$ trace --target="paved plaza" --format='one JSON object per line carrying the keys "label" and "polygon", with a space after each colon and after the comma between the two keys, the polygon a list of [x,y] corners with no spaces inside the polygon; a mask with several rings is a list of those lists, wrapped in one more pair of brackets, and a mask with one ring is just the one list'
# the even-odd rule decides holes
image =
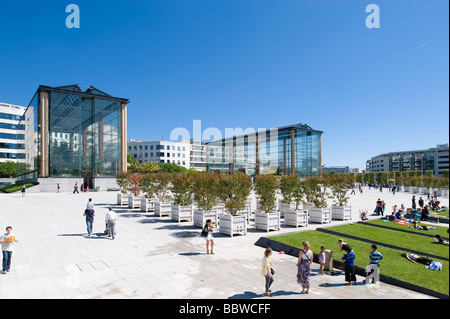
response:
{"label": "paved plaza", "polygon": [[[215,233],[215,255],[206,254],[205,241],[200,235],[200,230],[187,221],[179,224],[168,217],[160,218],[148,213],[116,206],[116,192],[78,193],[28,193],[23,199],[20,193],[0,196],[0,232],[4,232],[6,226],[11,225],[18,241],[14,248],[11,271],[6,274],[0,274],[0,298],[54,299],[93,298],[218,299],[264,299],[264,279],[259,272],[264,249],[253,244],[261,237],[314,229],[323,225],[313,224],[305,228],[282,227],[280,231],[263,232],[255,229],[251,219],[248,235],[231,237]],[[358,276],[358,285],[346,286],[343,275],[318,275],[318,264],[313,264],[310,293],[305,296],[296,281],[296,258],[274,252],[272,259],[276,273],[272,290],[274,298],[293,299],[350,299],[354,298],[375,299],[397,299],[432,298],[426,295],[383,283],[369,287],[362,283],[363,278]],[[363,194],[351,195],[350,203],[353,207],[354,221],[359,220],[359,209],[365,209],[372,213],[378,196],[386,201],[387,212],[395,204],[410,207],[412,194],[400,192],[394,195],[386,190],[382,192],[365,188]],[[116,239],[112,240],[103,235],[105,213],[110,206],[118,213]],[[96,213],[94,225],[94,236],[88,238],[83,213],[89,197],[93,197]],[[440,198],[443,206],[449,206],[449,197]],[[338,225],[345,222],[333,221],[331,225]]]}

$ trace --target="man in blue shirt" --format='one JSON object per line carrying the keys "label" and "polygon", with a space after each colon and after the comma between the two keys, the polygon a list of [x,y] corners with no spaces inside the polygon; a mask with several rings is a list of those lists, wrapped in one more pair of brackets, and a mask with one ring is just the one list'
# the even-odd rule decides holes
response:
{"label": "man in blue shirt", "polygon": [[[379,276],[379,272],[380,260],[384,259],[383,258],[383,255],[379,252],[377,250],[377,245],[373,244],[371,246],[371,252],[369,255],[370,263],[368,269],[371,271],[366,274],[367,277],[373,273],[375,271],[377,271],[377,274],[372,278],[372,282],[375,283],[377,281],[378,281]],[[373,269],[372,265],[374,265],[379,268],[377,269]],[[375,276],[378,279],[376,280],[375,281]]]}

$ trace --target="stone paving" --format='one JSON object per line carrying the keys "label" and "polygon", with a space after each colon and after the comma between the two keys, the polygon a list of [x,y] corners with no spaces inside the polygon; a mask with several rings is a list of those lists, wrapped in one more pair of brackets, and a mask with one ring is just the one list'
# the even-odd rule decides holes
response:
{"label": "stone paving", "polygon": [[[176,223],[168,217],[160,218],[148,213],[116,206],[116,192],[100,192],[96,193],[70,194],[28,193],[23,199],[20,193],[0,196],[0,231],[11,225],[18,241],[14,249],[11,272],[0,275],[0,299],[65,299],[80,298],[84,299],[107,298],[121,299],[134,298],[179,299],[264,299],[264,279],[260,274],[261,260],[264,249],[253,244],[261,237],[314,229],[323,225],[313,224],[305,228],[282,227],[280,231],[263,232],[255,230],[251,219],[248,235],[231,237],[215,233],[215,255],[206,255],[205,240],[200,236],[200,230],[188,222]],[[363,278],[358,276],[358,285],[346,286],[343,275],[318,275],[318,264],[313,264],[310,293],[306,295],[300,293],[302,288],[296,283],[296,258],[274,252],[272,259],[276,270],[275,281],[272,287],[274,298],[293,299],[347,299],[356,298],[379,299],[428,299],[430,296],[382,283],[369,287],[362,283]],[[388,208],[402,203],[409,208],[412,194],[402,193],[394,194],[365,189],[363,194],[351,195],[350,202],[353,206],[354,220],[358,220],[360,208],[373,211],[378,196],[385,200]],[[108,207],[113,207],[118,215],[116,240],[111,240],[103,235],[105,215]],[[88,238],[83,213],[89,197],[93,198],[96,211],[93,236]],[[448,197],[440,199],[443,206],[448,206]],[[344,222],[333,221],[331,225],[338,225]]]}

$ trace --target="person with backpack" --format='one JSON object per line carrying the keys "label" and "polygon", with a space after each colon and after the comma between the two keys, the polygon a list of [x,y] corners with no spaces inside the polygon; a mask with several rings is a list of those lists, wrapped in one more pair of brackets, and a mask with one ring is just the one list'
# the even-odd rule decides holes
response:
{"label": "person with backpack", "polygon": [[[214,256],[214,239],[212,233],[213,232],[212,221],[209,219],[208,219],[202,231],[202,237],[204,237],[206,241],[206,244],[207,254],[213,254]],[[211,251],[209,250],[209,246],[211,242]]]}

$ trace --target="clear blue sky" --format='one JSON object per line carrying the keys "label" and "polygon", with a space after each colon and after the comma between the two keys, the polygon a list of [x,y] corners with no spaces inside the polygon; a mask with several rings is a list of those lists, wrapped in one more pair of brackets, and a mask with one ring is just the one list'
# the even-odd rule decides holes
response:
{"label": "clear blue sky", "polygon": [[[363,168],[367,159],[385,152],[433,147],[449,141],[449,2],[445,0],[230,0],[131,0],[125,1],[87,0],[20,0],[12,1],[0,0],[0,101],[27,106],[39,84],[54,86],[73,84],[92,86],[116,96],[130,99],[128,115],[128,138],[148,140],[168,139],[172,129],[182,126],[192,131],[192,120],[202,120],[202,128],[215,127],[224,132],[225,128],[269,128],[298,123],[305,123],[323,132],[323,164],[328,165],[346,165]],[[81,29],[66,29],[66,5],[76,3],[81,10]],[[367,4],[375,3],[380,7],[381,29],[368,29],[365,24]]]}

